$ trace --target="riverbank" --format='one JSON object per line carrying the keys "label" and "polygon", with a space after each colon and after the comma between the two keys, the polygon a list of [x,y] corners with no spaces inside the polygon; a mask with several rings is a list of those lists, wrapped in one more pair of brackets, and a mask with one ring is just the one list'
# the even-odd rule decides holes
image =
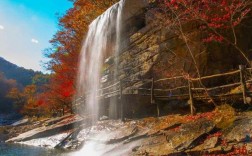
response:
{"label": "riverbank", "polygon": [[52,156],[50,155],[57,156],[67,156],[67,153],[62,152],[64,151],[54,149],[50,149],[33,146],[28,146],[20,144],[16,144],[0,143],[0,156]]}
{"label": "riverbank", "polygon": [[0,126],[10,125],[21,119],[22,117],[20,114],[12,113],[8,114],[0,114]]}
{"label": "riverbank", "polygon": [[99,121],[96,125],[92,126],[88,121],[88,119],[84,119],[77,115],[68,115],[63,117],[51,119],[46,119],[32,123],[28,123],[25,125],[2,127],[2,133],[6,133],[6,142],[49,148],[54,148],[73,152],[77,155],[89,154],[96,155],[182,155],[186,153],[193,155],[212,155],[216,154],[237,155],[249,155],[252,151],[252,144],[251,140],[252,132],[252,112],[248,111],[244,112],[237,112],[231,107],[227,105],[216,107],[214,111],[206,113],[200,113],[194,116],[177,114],[160,117],[151,117],[134,120],[128,120],[124,122],[116,120],[109,120]]}

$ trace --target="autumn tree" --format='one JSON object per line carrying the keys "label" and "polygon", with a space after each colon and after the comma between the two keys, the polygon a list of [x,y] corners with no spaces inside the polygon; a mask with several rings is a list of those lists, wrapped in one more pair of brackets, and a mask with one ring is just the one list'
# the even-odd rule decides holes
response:
{"label": "autumn tree", "polygon": [[27,86],[22,90],[21,90],[17,88],[12,88],[9,92],[7,96],[9,98],[14,102],[14,105],[17,111],[23,115],[32,116],[45,116],[50,115],[50,107],[49,107],[46,94],[44,92],[42,93],[38,90],[38,86],[37,86],[33,84]]}
{"label": "autumn tree", "polygon": [[0,72],[0,109],[1,113],[5,113],[13,109],[13,105],[12,102],[7,96],[9,92],[13,88],[19,87],[18,86],[18,85],[16,81],[12,79],[7,79],[2,72],[1,74]]}
{"label": "autumn tree", "polygon": [[12,99],[14,106],[14,108],[18,111],[16,112],[20,112],[25,104],[25,99],[23,94],[19,89],[15,87],[16,88],[12,88],[8,93],[6,96],[7,98]]}
{"label": "autumn tree", "polygon": [[104,12],[107,8],[116,2],[116,0],[73,0],[73,8],[69,9],[65,15],[60,19],[59,24],[59,28],[58,32],[54,36],[52,40],[51,39],[52,48],[46,50],[46,56],[50,58],[50,61],[46,64],[48,69],[52,72],[49,85],[47,85],[47,90],[46,92],[48,99],[55,109],[60,109],[63,111],[72,111],[72,102],[76,87],[75,85],[78,68],[79,55],[82,48],[82,43],[86,33],[87,33],[89,24],[98,16]]}
{"label": "autumn tree", "polygon": [[45,74],[39,73],[40,74],[36,74],[32,79],[32,84],[37,86],[40,87],[45,86],[43,85],[48,84],[50,76],[49,74]]}

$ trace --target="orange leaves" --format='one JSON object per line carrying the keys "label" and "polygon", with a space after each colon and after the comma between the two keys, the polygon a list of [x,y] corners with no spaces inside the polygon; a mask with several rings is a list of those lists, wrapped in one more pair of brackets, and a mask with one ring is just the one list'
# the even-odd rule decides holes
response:
{"label": "orange leaves", "polygon": [[[75,83],[78,70],[78,62],[83,40],[88,29],[89,24],[99,15],[114,3],[118,0],[113,0],[109,1],[105,0],[74,0],[74,7],[68,10],[64,16],[60,18],[59,23],[59,29],[50,42],[52,44],[52,48],[48,50],[46,55],[51,59],[47,64],[48,69],[52,72],[49,83],[47,86],[47,90],[43,93],[47,96],[41,96],[48,100],[45,101],[39,97],[38,104],[39,105],[52,108],[52,110],[72,109],[72,100],[75,93],[76,88]],[[49,106],[46,104],[44,103],[49,103]]]}

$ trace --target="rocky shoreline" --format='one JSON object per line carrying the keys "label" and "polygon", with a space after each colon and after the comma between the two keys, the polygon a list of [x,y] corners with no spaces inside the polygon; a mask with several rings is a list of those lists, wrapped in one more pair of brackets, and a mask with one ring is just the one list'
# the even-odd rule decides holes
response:
{"label": "rocky shoreline", "polygon": [[178,156],[187,154],[194,155],[203,155],[207,156],[214,155],[248,155],[252,154],[252,144],[251,140],[252,132],[252,112],[237,112],[231,107],[227,105],[217,107],[213,112],[201,113],[194,116],[184,115],[170,115],[157,118],[151,117],[135,120],[128,120],[124,122],[117,120],[108,120],[100,121],[92,127],[89,120],[76,115],[67,115],[59,118],[49,119],[45,119],[33,122],[29,121],[13,126],[5,126],[0,127],[0,140],[10,143],[16,143],[34,146],[62,149],[68,151],[74,151],[83,153],[93,151],[95,155],[178,155]]}

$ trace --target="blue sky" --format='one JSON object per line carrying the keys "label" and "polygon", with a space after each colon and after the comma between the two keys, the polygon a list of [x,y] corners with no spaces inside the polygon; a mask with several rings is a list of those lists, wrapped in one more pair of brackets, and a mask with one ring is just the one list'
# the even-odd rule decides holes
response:
{"label": "blue sky", "polygon": [[67,0],[0,0],[0,56],[11,62],[28,69],[32,69],[36,70],[45,71],[41,65],[41,62],[46,61],[46,59],[43,55],[43,50],[50,47],[49,41],[57,31],[58,16],[55,14],[63,15],[68,9],[72,7],[72,3]]}

